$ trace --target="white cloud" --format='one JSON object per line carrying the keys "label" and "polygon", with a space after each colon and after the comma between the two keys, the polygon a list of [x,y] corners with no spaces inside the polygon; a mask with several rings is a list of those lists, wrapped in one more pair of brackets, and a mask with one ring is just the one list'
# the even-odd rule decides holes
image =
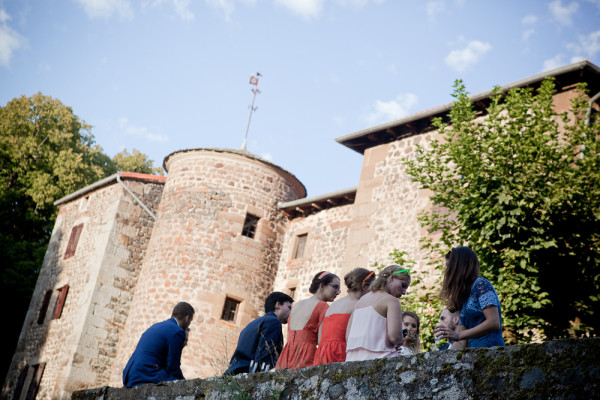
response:
{"label": "white cloud", "polygon": [[195,20],[195,16],[193,12],[189,9],[191,2],[191,0],[173,0],[173,2],[175,9],[176,13],[185,21],[191,21]]}
{"label": "white cloud", "polygon": [[334,0],[339,6],[346,7],[351,7],[355,9],[359,9],[365,7],[369,2],[373,2],[375,4],[380,4],[384,2],[386,0]]}
{"label": "white cloud", "polygon": [[131,20],[133,17],[133,10],[128,0],[74,0],[82,6],[90,18],[103,18],[108,19],[114,15],[123,20]]}
{"label": "white cloud", "polygon": [[437,15],[441,13],[445,10],[445,4],[443,1],[439,0],[437,1],[431,1],[427,2],[426,7],[426,11],[428,18],[429,21],[434,21]]}
{"label": "white cloud", "polygon": [[581,34],[579,37],[579,43],[572,43],[566,46],[570,49],[574,50],[577,56],[581,56],[589,58],[593,58],[597,53],[600,53],[600,30],[593,32],[586,36]]}
{"label": "white cloud", "polygon": [[260,154],[260,157],[270,162],[272,162],[273,158],[273,156],[269,153],[264,153]]}
{"label": "white cloud", "polygon": [[404,93],[406,94],[401,94],[394,99],[386,102],[379,100],[376,101],[371,113],[365,117],[365,121],[372,125],[381,123],[401,118],[407,116],[411,108],[419,102],[417,96],[411,93]]}
{"label": "white cloud", "polygon": [[451,51],[444,61],[449,66],[459,72],[462,72],[479,61],[482,56],[489,51],[493,47],[488,43],[482,42],[474,40],[470,42],[467,47],[461,50],[455,50]]}
{"label": "white cloud", "polygon": [[560,24],[568,26],[572,25],[572,15],[577,11],[579,6],[578,3],[574,2],[566,6],[562,6],[561,0],[555,0],[549,4],[549,9],[553,16]]}
{"label": "white cloud", "polygon": [[543,64],[542,72],[545,72],[554,69],[558,68],[564,65],[563,58],[561,54],[558,54],[558,55],[551,59],[545,60]]}
{"label": "white cloud", "polygon": [[195,20],[195,14],[190,10],[191,0],[144,0],[142,3],[142,9],[148,6],[153,7],[157,7],[162,5],[165,3],[172,3],[175,12],[182,20],[187,21],[191,21]]}
{"label": "white cloud", "polygon": [[222,12],[226,20],[229,20],[230,15],[235,11],[235,7],[234,2],[233,0],[205,0],[208,5],[218,10],[218,11]]}
{"label": "white cloud", "polygon": [[4,9],[0,9],[0,65],[7,67],[9,66],[14,52],[24,47],[27,42],[25,38],[17,32],[10,28],[7,23],[11,18],[9,14]]}
{"label": "white cloud", "polygon": [[524,17],[521,22],[525,25],[532,25],[537,22],[538,18],[537,16],[533,15],[528,15]]}
{"label": "white cloud", "polygon": [[122,117],[118,120],[120,129],[127,135],[134,137],[141,138],[145,139],[151,142],[168,142],[169,140],[168,136],[151,132],[149,132],[148,128],[136,126],[130,123],[127,117]]}
{"label": "white cloud", "polygon": [[531,35],[535,33],[535,30],[532,28],[527,30],[522,33],[522,40],[526,41]]}
{"label": "white cloud", "polygon": [[287,8],[294,13],[299,15],[304,18],[309,18],[318,17],[322,11],[324,0],[274,0],[275,3],[283,6]]}
{"label": "white cloud", "polygon": [[570,61],[571,63],[575,63],[581,61],[582,61],[586,58],[578,56],[573,56]]}

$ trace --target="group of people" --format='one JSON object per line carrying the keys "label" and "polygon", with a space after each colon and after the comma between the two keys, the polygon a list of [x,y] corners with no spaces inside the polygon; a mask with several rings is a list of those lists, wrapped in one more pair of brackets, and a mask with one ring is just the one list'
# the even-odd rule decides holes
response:
{"label": "group of people", "polygon": [[[378,273],[362,268],[356,268],[343,277],[348,293],[342,299],[334,300],[341,292],[341,282],[338,276],[328,271],[321,271],[314,276],[309,289],[312,297],[297,302],[292,308],[293,298],[281,292],[273,292],[265,300],[265,315],[251,322],[241,331],[236,349],[225,374],[232,375],[289,368],[295,369],[336,362],[365,360],[415,354],[421,351],[419,316],[413,312],[403,311],[398,299],[406,293],[411,283],[410,269],[397,265],[389,265]],[[498,297],[491,283],[480,275],[478,258],[469,247],[456,247],[446,254],[443,280],[440,295],[446,305],[434,330],[435,339],[447,339],[448,345],[439,349],[451,348],[503,346],[501,309]],[[189,324],[193,318],[193,308],[187,303],[179,303],[175,308],[171,319],[154,325],[143,334],[123,373],[123,383],[127,388],[143,383],[183,379],[179,363],[182,349],[185,345]],[[287,341],[284,346],[282,327],[286,322],[288,326]]]}

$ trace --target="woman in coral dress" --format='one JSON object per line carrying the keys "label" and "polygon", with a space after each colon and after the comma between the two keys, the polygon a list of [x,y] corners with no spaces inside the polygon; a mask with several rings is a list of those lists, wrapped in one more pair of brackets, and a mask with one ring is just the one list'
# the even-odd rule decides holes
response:
{"label": "woman in coral dress", "polygon": [[409,270],[398,265],[392,265],[383,269],[370,287],[371,291],[359,299],[349,321],[347,337],[347,350],[346,361],[353,361],[392,357],[400,355],[409,355],[413,353],[402,345],[404,341],[404,336],[402,332],[402,310],[398,299],[406,293],[411,281]]}
{"label": "woman in coral dress", "polygon": [[350,316],[358,300],[369,291],[369,287],[371,283],[375,278],[375,273],[363,268],[356,268],[344,276],[345,284],[348,290],[348,295],[340,299],[333,302],[325,314],[323,322],[319,331],[319,344],[315,356],[314,365],[345,361],[346,355],[346,330]]}
{"label": "woman in coral dress", "polygon": [[326,271],[321,271],[313,279],[309,291],[313,296],[308,299],[302,300],[295,304],[291,312],[288,323],[288,336],[287,341],[279,357],[275,369],[283,369],[287,368],[294,369],[303,368],[312,366],[318,340],[318,331],[328,307],[327,302],[333,301],[340,292],[340,280],[336,275]]}

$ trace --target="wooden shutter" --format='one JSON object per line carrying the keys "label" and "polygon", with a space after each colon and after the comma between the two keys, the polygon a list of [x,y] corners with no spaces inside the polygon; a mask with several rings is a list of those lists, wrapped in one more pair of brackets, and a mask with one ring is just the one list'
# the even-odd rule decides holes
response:
{"label": "wooden shutter", "polygon": [[66,259],[72,257],[75,253],[80,236],[83,226],[83,224],[80,224],[73,227],[71,233],[70,237],[64,257],[64,259]]}
{"label": "wooden shutter", "polygon": [[62,309],[63,309],[69,286],[70,285],[66,284],[60,289],[60,293],[56,304],[54,315],[53,314],[53,319],[57,319],[61,317]]}
{"label": "wooden shutter", "polygon": [[37,394],[41,380],[42,378],[46,363],[40,363],[40,364],[33,366],[34,370],[34,375],[27,394],[26,400],[34,400]]}
{"label": "wooden shutter", "polygon": [[41,309],[40,310],[37,323],[39,324],[43,324],[44,322],[47,311],[52,294],[53,290],[47,290],[45,294]]}

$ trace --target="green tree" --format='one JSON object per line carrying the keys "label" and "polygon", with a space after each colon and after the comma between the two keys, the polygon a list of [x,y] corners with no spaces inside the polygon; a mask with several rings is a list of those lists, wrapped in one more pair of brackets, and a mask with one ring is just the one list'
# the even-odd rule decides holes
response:
{"label": "green tree", "polygon": [[114,156],[112,160],[118,169],[122,171],[136,172],[150,174],[164,175],[164,171],[162,167],[153,167],[153,160],[149,159],[148,156],[135,149],[130,153],[125,149]]}
{"label": "green tree", "polygon": [[505,337],[510,342],[528,341],[541,334],[546,338],[587,334],[600,328],[600,147],[600,118],[593,118],[589,124],[584,120],[588,106],[584,85],[580,86],[569,112],[557,114],[553,106],[554,81],[547,78],[535,92],[529,88],[517,88],[503,94],[498,87],[494,90],[484,116],[477,115],[462,81],[456,81],[453,95],[456,100],[450,112],[448,125],[438,118],[434,122],[441,136],[427,147],[419,145],[415,159],[405,159],[407,171],[422,187],[433,191],[434,210],[420,215],[421,223],[432,233],[441,234],[441,241],[424,243],[438,258],[452,246],[464,244],[471,246],[480,259],[482,274],[493,283],[501,299]]}

